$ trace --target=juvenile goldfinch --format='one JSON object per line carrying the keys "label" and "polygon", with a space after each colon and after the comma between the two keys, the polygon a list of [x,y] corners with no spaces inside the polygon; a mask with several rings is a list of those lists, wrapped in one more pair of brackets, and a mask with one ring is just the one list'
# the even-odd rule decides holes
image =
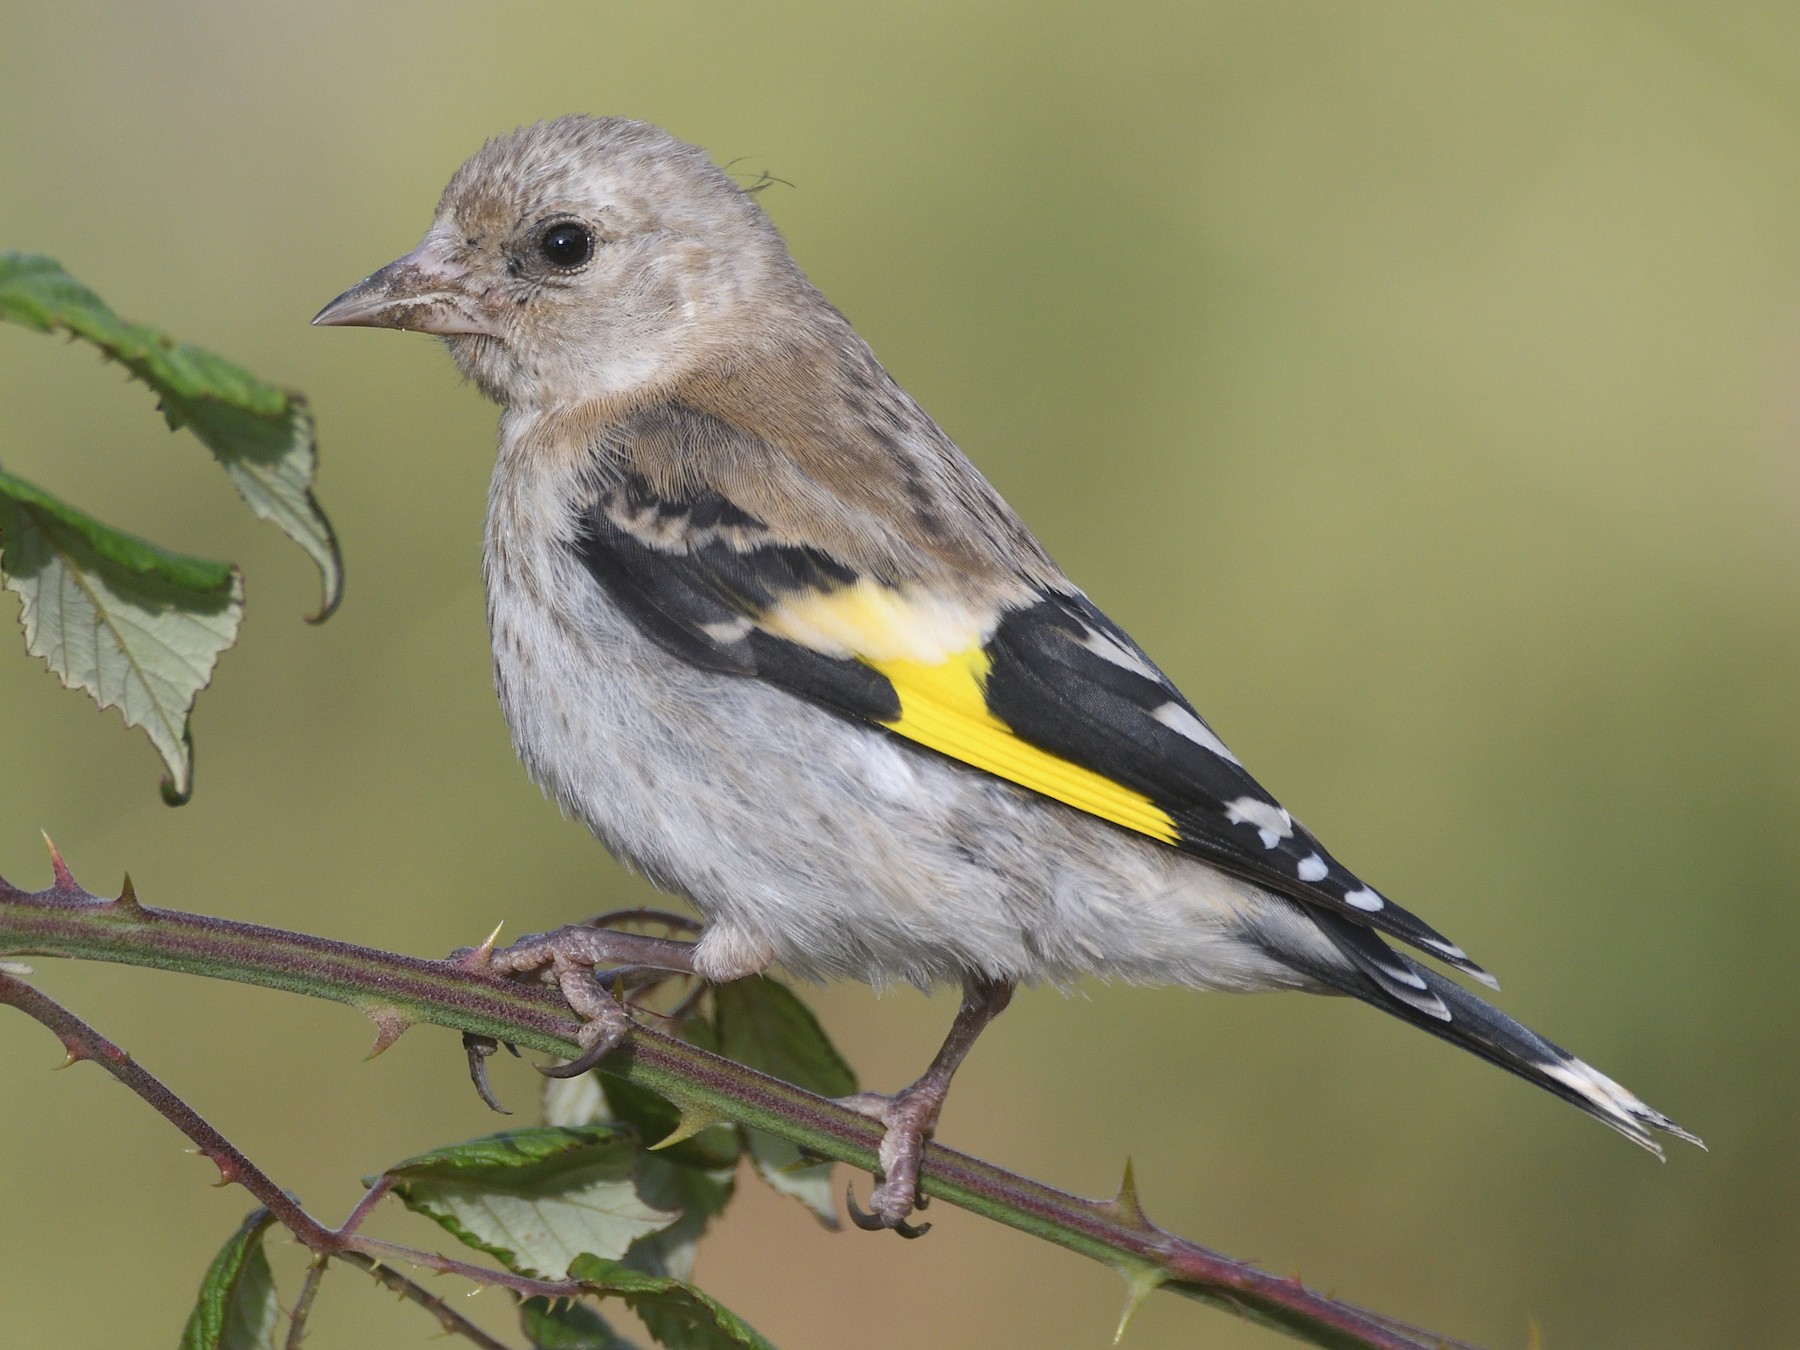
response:
{"label": "juvenile goldfinch", "polygon": [[595,963],[636,963],[727,982],[779,963],[801,977],[960,984],[965,996],[949,1038],[925,1076],[899,1095],[859,1103],[888,1124],[871,1224],[911,1234],[920,1156],[957,1065],[1018,984],[1099,976],[1236,991],[1288,989],[1352,995],[1521,1075],[1660,1154],[1652,1129],[1700,1141],[1597,1071],[1388,944],[1390,938],[1491,985],[1461,949],[1353,875],[1257,783],[1151,659],[1067,579],[1007,505],[799,270],[758,202],[695,148],[641,121],[568,116],[492,140],[454,174],[421,245],[332,301],[313,321],[440,334],[459,368],[502,408],[483,559],[497,688],[518,752],[534,778],[620,857],[694,904],[707,923],[696,945],[577,927],[496,953],[503,971],[549,970],[591,1024],[585,1068],[629,1026],[590,974]]}

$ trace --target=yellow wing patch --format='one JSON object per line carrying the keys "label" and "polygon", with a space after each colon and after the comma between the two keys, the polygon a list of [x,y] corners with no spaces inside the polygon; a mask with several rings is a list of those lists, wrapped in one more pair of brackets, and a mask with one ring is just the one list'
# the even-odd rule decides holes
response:
{"label": "yellow wing patch", "polygon": [[887,659],[937,663],[968,647],[979,647],[984,637],[985,617],[963,602],[906,588],[894,588],[865,578],[835,590],[807,592],[788,597],[757,620],[765,630],[829,656],[855,658],[871,663]]}
{"label": "yellow wing patch", "polygon": [[987,706],[984,688],[991,662],[983,649],[993,617],[954,599],[862,579],[838,589],[791,595],[757,620],[765,630],[824,654],[859,660],[889,679],[901,703],[900,717],[882,724],[895,733],[972,766],[1167,844],[1178,841],[1173,820],[1147,797],[1089,769],[1020,740]]}
{"label": "yellow wing patch", "polygon": [[891,682],[901,701],[901,717],[884,724],[897,733],[967,764],[1164,843],[1176,843],[1178,836],[1172,819],[1145,796],[1081,766],[1022,741],[988,709],[983,688],[990,664],[984,650],[975,646],[934,665],[905,660],[866,661]]}

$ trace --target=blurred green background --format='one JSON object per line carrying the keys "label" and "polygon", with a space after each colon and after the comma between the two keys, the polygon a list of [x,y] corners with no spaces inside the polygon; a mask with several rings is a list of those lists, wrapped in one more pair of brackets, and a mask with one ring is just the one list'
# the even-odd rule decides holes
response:
{"label": "blurred green background", "polygon": [[[476,556],[495,418],[428,339],[306,327],[325,299],[414,244],[448,175],[487,135],[568,110],[635,114],[791,184],[762,196],[804,266],[1092,593],[1160,659],[1259,776],[1351,863],[1500,973],[1506,1006],[1706,1136],[1662,1167],[1566,1106],[1399,1024],[1343,1002],[1107,988],[1024,996],[982,1042],[951,1099],[945,1141],[1084,1194],[1110,1193],[1129,1154],[1154,1219],[1388,1313],[1496,1347],[1522,1346],[1534,1316],[1550,1349],[1800,1344],[1800,1082],[1794,866],[1800,735],[1800,9],[1756,0],[1669,3],[709,4],[312,4],[0,4],[0,245],[54,253],[113,304],[311,395],[325,450],[321,492],[349,559],[347,604],[322,630],[298,622],[316,599],[312,570],[274,530],[250,521],[198,444],[160,431],[147,394],[83,349],[0,330],[0,462],[127,528],[247,568],[250,617],[197,711],[198,796],[182,811],[158,803],[154,755],[11,644],[0,645],[0,874],[43,885],[42,827],[95,890],[131,871],[145,899],[425,954],[647,896],[518,769],[491,693]],[[172,1345],[206,1260],[248,1207],[160,1120],[91,1068],[53,1077],[54,1040],[14,1016],[0,1019],[0,1322],[9,1345]],[[453,1037],[425,1029],[364,1065],[371,1027],[341,1008],[139,971],[40,962],[41,983],[117,1037],[326,1217],[345,1211],[362,1176],[423,1147],[497,1126],[466,1086]],[[830,1233],[752,1184],[702,1253],[700,1280],[784,1347],[1103,1345],[1122,1292],[1106,1269],[952,1211],[921,1244]],[[869,1086],[906,1083],[938,1043],[951,1002],[839,986],[814,1001]],[[332,1350],[427,1345],[431,1323],[347,1271],[328,1284],[310,1344]],[[1276,1337],[1167,1297],[1139,1315],[1129,1346],[1261,1347]],[[535,1075],[503,1063],[500,1091],[526,1109]],[[485,1294],[469,1310],[504,1326],[504,1301]],[[290,1296],[300,1260],[275,1253]]]}

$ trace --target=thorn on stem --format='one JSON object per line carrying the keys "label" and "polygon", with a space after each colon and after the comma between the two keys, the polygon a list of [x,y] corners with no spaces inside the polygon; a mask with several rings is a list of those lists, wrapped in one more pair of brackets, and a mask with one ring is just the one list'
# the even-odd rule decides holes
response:
{"label": "thorn on stem", "polygon": [[56,845],[47,832],[40,831],[50,856],[54,880],[52,889],[60,893],[79,893],[81,889]]}
{"label": "thorn on stem", "polygon": [[461,968],[473,972],[486,972],[492,963],[490,959],[495,949],[498,937],[504,926],[504,921],[501,921],[481,944],[474,948],[464,950],[457,963]]}
{"label": "thorn on stem", "polygon": [[141,911],[143,907],[137,897],[134,885],[129,873],[124,873],[121,890],[118,896],[113,902],[115,908],[133,911]]}
{"label": "thorn on stem", "polygon": [[365,1062],[372,1060],[386,1051],[413,1025],[413,1020],[392,1005],[366,1011],[368,1016],[377,1024],[378,1034],[371,1048],[365,1056]]}
{"label": "thorn on stem", "polygon": [[1117,1217],[1142,1233],[1155,1231],[1155,1227],[1148,1218],[1139,1199],[1132,1160],[1127,1158],[1119,1190],[1114,1199],[1103,1206]]}
{"label": "thorn on stem", "polygon": [[1169,1279],[1167,1272],[1153,1267],[1137,1267],[1132,1269],[1120,1269],[1127,1283],[1126,1300],[1112,1341],[1116,1345],[1120,1343],[1128,1327],[1141,1307],[1153,1292]]}
{"label": "thorn on stem", "polygon": [[707,1109],[683,1103],[677,1103],[682,1114],[677,1124],[667,1136],[649,1147],[652,1152],[672,1147],[689,1139],[714,1125],[727,1122],[729,1118],[721,1113]]}

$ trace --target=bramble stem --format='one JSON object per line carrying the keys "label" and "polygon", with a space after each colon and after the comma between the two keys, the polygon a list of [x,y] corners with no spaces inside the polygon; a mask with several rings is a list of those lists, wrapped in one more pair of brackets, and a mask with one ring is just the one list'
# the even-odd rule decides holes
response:
{"label": "bramble stem", "polygon": [[306,1334],[308,1321],[330,1259],[321,1255],[316,1255],[308,1267],[301,1291],[291,1312],[289,1330],[284,1343],[284,1350],[301,1350]]}
{"label": "bramble stem", "polygon": [[52,1031],[63,1044],[68,1064],[90,1060],[104,1069],[177,1127],[219,1171],[222,1184],[239,1183],[310,1251],[330,1255],[336,1236],[306,1212],[299,1203],[163,1083],[139,1065],[124,1051],[68,1010],[21,979],[0,972],[0,1004],[12,1005]]}
{"label": "bramble stem", "polygon": [[[408,1025],[425,1022],[570,1058],[580,1053],[576,1019],[554,990],[497,977],[473,961],[420,959],[255,925],[142,906],[131,893],[114,902],[93,897],[61,868],[55,886],[29,894],[0,881],[0,955],[58,956],[152,967],[264,986],[348,1004],[377,1020],[385,1044]],[[1217,1306],[1315,1345],[1340,1350],[1475,1350],[1468,1346],[1317,1294],[1302,1285],[1222,1256],[1154,1226],[1141,1210],[1129,1177],[1119,1196],[1106,1202],[1077,1197],[933,1143],[927,1146],[920,1182],[923,1193],[1105,1263],[1126,1278],[1131,1307],[1159,1286]],[[696,1121],[729,1119],[791,1141],[812,1153],[873,1173],[881,1127],[854,1111],[642,1026],[604,1062],[603,1071],[659,1093]],[[186,1131],[190,1123],[208,1133],[190,1135],[235,1180],[260,1179],[254,1192],[308,1247],[372,1268],[376,1252],[517,1288],[518,1279],[422,1253],[401,1254],[383,1244],[319,1226],[192,1111],[157,1084],[167,1101],[139,1091]],[[43,995],[3,975],[0,991],[14,986],[41,1000]],[[0,1001],[26,1004],[0,992]]]}
{"label": "bramble stem", "polygon": [[484,1350],[512,1350],[506,1344],[498,1340],[450,1307],[446,1301],[393,1269],[359,1252],[343,1252],[335,1258],[359,1267],[372,1277],[409,1301],[431,1313],[447,1333],[460,1336]]}
{"label": "bramble stem", "polygon": [[12,1005],[57,1034],[71,1063],[89,1061],[98,1064],[181,1130],[220,1171],[222,1185],[236,1182],[252,1193],[314,1256],[292,1316],[287,1350],[297,1350],[304,1337],[305,1323],[328,1261],[338,1258],[365,1270],[374,1278],[434,1314],[446,1331],[462,1336],[487,1350],[509,1350],[428,1291],[376,1258],[385,1257],[468,1278],[481,1285],[501,1285],[524,1297],[575,1297],[584,1289],[579,1283],[535,1280],[446,1258],[439,1254],[356,1236],[353,1230],[392,1186],[386,1178],[372,1186],[340,1229],[330,1230],[306,1213],[299,1203],[164,1084],[83,1020],[18,977],[0,970],[0,1004]]}

